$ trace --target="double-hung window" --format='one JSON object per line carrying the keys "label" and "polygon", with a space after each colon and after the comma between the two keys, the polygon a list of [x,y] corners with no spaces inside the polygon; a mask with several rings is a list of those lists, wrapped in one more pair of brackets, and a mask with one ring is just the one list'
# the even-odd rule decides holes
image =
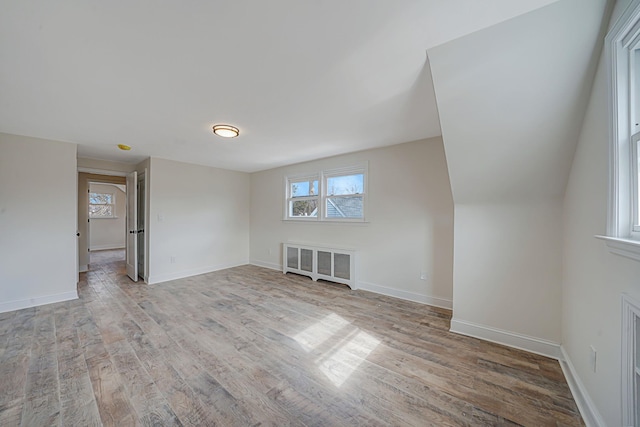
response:
{"label": "double-hung window", "polygon": [[302,177],[289,179],[287,183],[287,218],[293,219],[308,218],[317,218],[318,214],[319,188],[318,186],[319,180],[317,175],[313,176]]}
{"label": "double-hung window", "polygon": [[610,107],[611,115],[610,138],[610,192],[607,228],[607,236],[618,241],[609,244],[618,246],[617,253],[640,260],[640,104],[640,0],[633,0],[621,17],[614,25],[606,38],[606,51],[610,74]]}
{"label": "double-hung window", "polygon": [[111,193],[105,193],[91,192],[89,195],[89,218],[115,218],[115,196]]}
{"label": "double-hung window", "polygon": [[365,216],[367,181],[367,163],[353,167],[323,170],[313,174],[300,176],[286,177],[286,188],[285,219],[313,221],[364,222]]}

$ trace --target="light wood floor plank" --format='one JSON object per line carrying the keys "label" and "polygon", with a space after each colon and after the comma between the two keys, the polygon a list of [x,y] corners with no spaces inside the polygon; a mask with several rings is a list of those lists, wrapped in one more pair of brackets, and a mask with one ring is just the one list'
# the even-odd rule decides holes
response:
{"label": "light wood floor plank", "polygon": [[251,425],[274,426],[579,426],[583,424],[557,361],[449,332],[451,313],[445,310],[297,276],[248,265],[151,286],[131,282],[124,273],[124,262],[116,250],[92,254],[91,271],[80,276],[79,300],[0,314],[0,426],[41,425],[125,426],[133,425],[240,426]]}

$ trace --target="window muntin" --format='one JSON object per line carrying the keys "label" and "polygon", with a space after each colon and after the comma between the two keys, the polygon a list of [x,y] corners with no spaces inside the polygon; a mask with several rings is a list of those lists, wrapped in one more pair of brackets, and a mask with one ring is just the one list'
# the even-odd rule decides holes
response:
{"label": "window muntin", "polygon": [[89,192],[89,218],[115,218],[115,198],[113,193],[107,193]]}
{"label": "window muntin", "polygon": [[346,168],[325,170],[313,175],[286,177],[286,198],[284,219],[315,221],[350,221],[363,222],[365,218],[367,175],[368,164],[364,163],[360,166]]}

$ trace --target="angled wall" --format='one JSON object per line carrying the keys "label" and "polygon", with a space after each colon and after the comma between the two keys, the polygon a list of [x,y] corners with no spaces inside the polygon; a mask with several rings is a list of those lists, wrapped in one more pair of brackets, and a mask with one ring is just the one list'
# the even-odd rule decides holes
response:
{"label": "angled wall", "polygon": [[562,265],[562,198],[592,79],[594,52],[606,0],[562,0],[555,3],[429,50],[429,56],[437,100],[455,207],[454,304],[452,330],[556,357],[560,357]]}

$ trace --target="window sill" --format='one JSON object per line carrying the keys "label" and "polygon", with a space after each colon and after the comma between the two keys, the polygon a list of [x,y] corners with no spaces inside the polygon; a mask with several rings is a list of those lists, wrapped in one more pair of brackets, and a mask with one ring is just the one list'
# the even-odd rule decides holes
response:
{"label": "window sill", "polygon": [[356,220],[325,220],[303,219],[282,219],[282,223],[289,223],[312,224],[323,224],[346,225],[353,225],[357,226],[360,225],[362,226],[370,224],[368,221]]}
{"label": "window sill", "polygon": [[593,236],[604,241],[609,251],[614,254],[638,261],[640,261],[640,241],[628,239],[605,236],[599,235]]}

